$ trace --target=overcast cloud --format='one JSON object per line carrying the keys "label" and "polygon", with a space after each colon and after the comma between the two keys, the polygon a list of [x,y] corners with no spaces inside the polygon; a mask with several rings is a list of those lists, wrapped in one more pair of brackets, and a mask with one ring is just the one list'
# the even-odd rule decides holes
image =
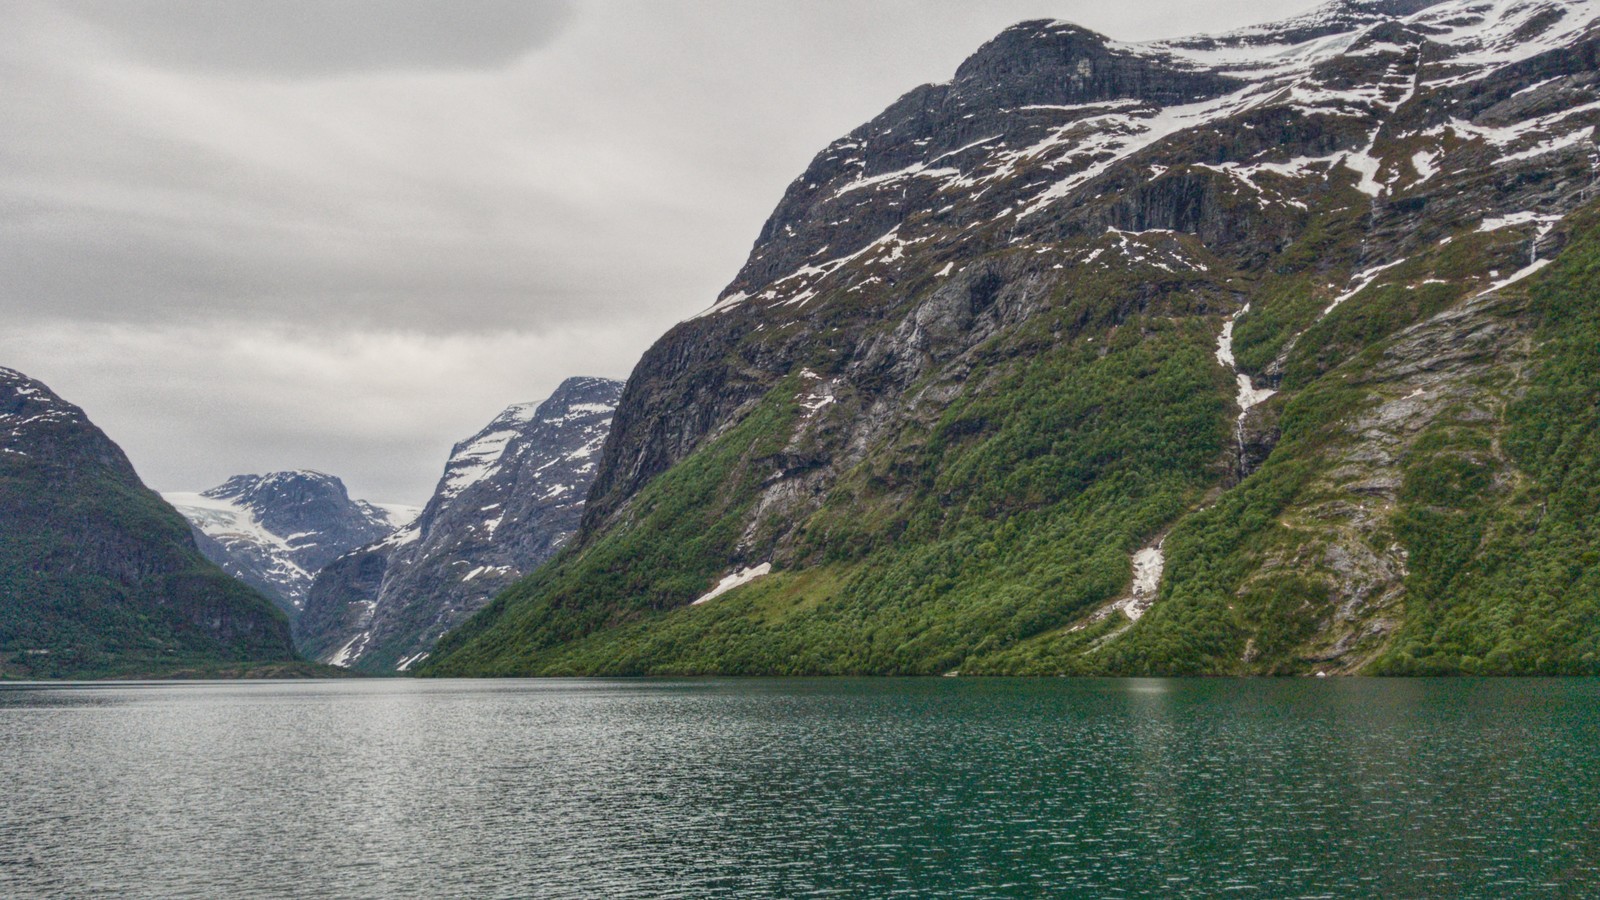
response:
{"label": "overcast cloud", "polygon": [[1126,40],[1177,36],[1281,18],[1316,4],[1299,0],[897,2],[556,2],[552,0],[284,0],[226,3],[216,0],[23,0],[0,5],[0,362],[40,379],[77,404],[126,449],[147,483],[161,490],[203,489],[237,473],[306,467],[341,475],[358,497],[420,504],[429,495],[449,449],[511,403],[544,397],[566,375],[626,376],[645,348],[668,326],[708,305],[736,272],[768,212],[815,152],[919,83],[947,79],[962,59],[1005,26],[1027,18],[1063,17]]}

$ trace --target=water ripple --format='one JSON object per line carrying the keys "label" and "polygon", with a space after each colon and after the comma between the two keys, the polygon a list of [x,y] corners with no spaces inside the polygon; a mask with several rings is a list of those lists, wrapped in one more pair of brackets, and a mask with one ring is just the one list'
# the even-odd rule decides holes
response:
{"label": "water ripple", "polygon": [[1600,683],[1589,681],[930,680],[378,681],[251,684],[0,686],[0,896],[145,897],[886,897],[1107,896],[1325,898],[1387,896],[1562,897],[1600,894]]}

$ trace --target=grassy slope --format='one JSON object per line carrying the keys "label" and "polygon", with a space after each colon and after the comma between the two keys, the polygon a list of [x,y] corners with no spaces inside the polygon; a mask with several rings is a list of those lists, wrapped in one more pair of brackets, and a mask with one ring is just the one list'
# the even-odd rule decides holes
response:
{"label": "grassy slope", "polygon": [[779,451],[798,409],[791,399],[798,380],[790,379],[776,387],[761,406],[718,439],[650,484],[633,502],[633,522],[608,534],[582,553],[566,552],[505,592],[480,613],[439,642],[427,667],[430,674],[513,674],[533,670],[549,649],[587,634],[666,610],[694,599],[721,568],[738,538],[757,486],[769,470],[759,462]]}
{"label": "grassy slope", "polygon": [[[1387,536],[1405,549],[1408,560],[1403,626],[1365,671],[1375,674],[1599,674],[1600,608],[1600,535],[1591,524],[1600,507],[1600,446],[1594,414],[1600,394],[1600,241],[1593,212],[1573,218],[1574,242],[1548,270],[1511,289],[1503,313],[1537,329],[1527,383],[1499,370],[1479,386],[1486,395],[1510,398],[1499,416],[1486,418],[1464,409],[1445,409],[1400,460],[1403,482]],[[1307,646],[1328,618],[1328,573],[1314,561],[1262,571],[1263,562],[1290,557],[1306,542],[1307,510],[1332,499],[1318,478],[1334,450],[1357,442],[1346,423],[1371,400],[1376,386],[1363,377],[1380,363],[1394,331],[1447,305],[1432,292],[1379,288],[1362,295],[1301,337],[1285,384],[1301,383],[1282,408],[1283,439],[1265,465],[1248,479],[1175,527],[1167,542],[1167,575],[1156,607],[1124,638],[1095,649],[1096,632],[1047,634],[969,668],[980,671],[1037,674],[1064,672],[1178,674],[1310,671]],[[1398,276],[1463,278],[1519,249],[1502,238],[1476,235],[1413,261]],[[1379,338],[1365,346],[1351,334]]]}
{"label": "grassy slope", "polygon": [[[1475,420],[1442,424],[1428,435],[1429,447],[1407,467],[1399,532],[1413,559],[1411,616],[1390,651],[1372,666],[1374,673],[1600,674],[1600,408],[1600,217],[1590,210],[1572,223],[1573,243],[1528,285],[1530,312],[1536,317],[1535,356],[1524,394],[1509,406],[1502,428]],[[1497,449],[1509,462],[1497,467]]]}
{"label": "grassy slope", "polygon": [[938,672],[980,653],[1053,628],[1121,591],[1131,574],[1129,555],[1215,482],[1227,432],[1228,376],[1213,359],[1216,322],[1206,318],[1145,315],[1061,340],[1056,335],[1082,322],[1082,311],[1069,301],[992,343],[970,380],[990,385],[958,399],[927,433],[911,425],[842,480],[802,536],[815,567],[765,578],[703,607],[682,607],[720,575],[765,467],[757,461],[781,448],[792,434],[794,384],[776,388],[761,410],[649,486],[639,497],[632,526],[614,529],[580,555],[565,555],[498,599],[489,610],[441,642],[427,674],[742,672]]}
{"label": "grassy slope", "polygon": [[[1331,216],[1325,229],[1293,247],[1250,288],[1254,308],[1237,329],[1240,361],[1260,368],[1298,335],[1287,361],[1280,444],[1260,471],[1217,496],[1231,425],[1231,381],[1212,356],[1218,319],[1188,310],[1148,310],[1118,323],[1094,318],[1116,286],[1061,294],[1051,310],[983,348],[966,390],[930,429],[908,425],[839,482],[802,532],[804,566],[776,573],[699,607],[683,606],[721,575],[772,453],[789,440],[795,385],[781,384],[757,412],[646,488],[630,522],[534,574],[441,644],[425,674],[868,673],[1207,673],[1308,671],[1307,646],[1328,623],[1330,573],[1315,564],[1268,566],[1306,540],[1295,521],[1330,498],[1319,478],[1331,453],[1352,444],[1348,420],[1373,400],[1364,380],[1399,331],[1455,303],[1491,267],[1510,268],[1525,246],[1514,233],[1467,234],[1417,255],[1386,279],[1417,287],[1375,285],[1317,322],[1329,298],[1327,260],[1350,261],[1355,230]],[[1383,536],[1409,552],[1402,625],[1368,670],[1379,673],[1486,672],[1600,672],[1600,538],[1591,524],[1600,510],[1600,447],[1595,429],[1600,373],[1600,249],[1593,214],[1574,218],[1574,240],[1556,264],[1513,290],[1508,314],[1539,328],[1528,384],[1508,378],[1484,389],[1507,397],[1502,416],[1488,419],[1445,411],[1407,452],[1397,507]],[[1138,625],[1110,641],[1127,623],[1120,614],[1085,624],[1084,615],[1127,591],[1131,553],[1170,526],[1161,600]]]}

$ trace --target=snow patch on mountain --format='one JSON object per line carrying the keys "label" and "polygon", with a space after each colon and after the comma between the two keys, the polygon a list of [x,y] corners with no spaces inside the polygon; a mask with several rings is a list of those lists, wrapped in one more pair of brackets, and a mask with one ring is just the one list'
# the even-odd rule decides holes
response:
{"label": "snow patch on mountain", "polygon": [[398,504],[377,504],[350,498],[340,479],[311,469],[236,476],[204,492],[166,492],[162,496],[190,521],[202,552],[229,573],[271,596],[293,617],[304,605],[306,594],[318,569],[346,551],[387,533],[416,518],[416,508]]}
{"label": "snow patch on mountain", "polygon": [[772,571],[771,563],[763,563],[756,566],[743,568],[724,577],[709,591],[693,601],[690,605],[700,605],[708,602],[738,587],[742,586],[768,574]]}
{"label": "snow patch on mountain", "polygon": [[213,497],[204,492],[163,492],[162,497],[186,516],[192,525],[210,537],[230,547],[242,544],[264,550],[273,563],[272,571],[279,572],[285,581],[309,578],[311,574],[293,562],[291,557],[296,548],[286,536],[276,534],[262,525],[251,508],[230,499]]}

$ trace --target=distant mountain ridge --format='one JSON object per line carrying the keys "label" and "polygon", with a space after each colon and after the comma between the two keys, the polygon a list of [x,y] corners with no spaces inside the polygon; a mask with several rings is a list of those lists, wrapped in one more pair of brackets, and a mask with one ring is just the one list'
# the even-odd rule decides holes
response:
{"label": "distant mountain ridge", "polygon": [[295,663],[287,620],[265,597],[223,573],[199,553],[185,519],[140,482],[124,453],[75,406],[24,374],[0,367],[0,677],[88,677],[218,671],[220,667]]}
{"label": "distant mountain ridge", "polygon": [[424,658],[438,637],[482,607],[496,593],[555,554],[574,535],[623,384],[608,379],[578,377],[566,379],[545,402],[511,405],[477,434],[455,446],[432,498],[415,521],[385,538],[341,556],[317,574],[296,630],[298,644],[307,654],[324,662],[376,672],[406,670]]}
{"label": "distant mountain ridge", "polygon": [[299,614],[316,572],[343,553],[394,531],[414,518],[417,510],[396,506],[386,507],[351,498],[341,479],[311,469],[235,476],[220,485],[199,493],[168,492],[162,495],[191,521],[200,548],[210,560],[275,600],[292,618]]}

